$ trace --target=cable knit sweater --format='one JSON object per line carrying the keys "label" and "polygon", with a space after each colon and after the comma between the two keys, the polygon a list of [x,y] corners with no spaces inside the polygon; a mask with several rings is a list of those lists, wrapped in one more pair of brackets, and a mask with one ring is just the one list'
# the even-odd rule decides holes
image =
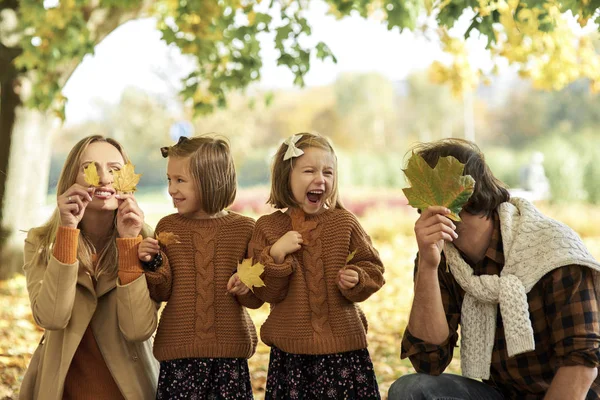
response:
{"label": "cable knit sweater", "polygon": [[156,232],[171,232],[179,236],[180,243],[171,244],[164,249],[162,266],[156,272],[145,272],[152,298],[158,301],[168,301],[160,320],[154,344],[154,355],[160,361],[184,358],[249,358],[255,351],[257,340],[254,326],[244,306],[257,309],[264,303],[251,293],[243,296],[234,296],[227,293],[226,286],[229,279],[235,273],[238,262],[245,258],[247,247],[254,225],[254,220],[231,211],[227,216],[213,219],[189,219],[177,214],[168,215],[157,224]]}
{"label": "cable knit sweater", "polygon": [[[310,233],[310,242],[294,253],[287,255],[282,264],[276,264],[270,254],[271,246],[288,231],[293,230],[290,215],[278,211],[258,219],[248,253],[265,266],[263,277],[265,287],[255,288],[256,296],[272,304],[270,314],[261,329],[261,338],[268,346],[274,346],[288,353],[303,354],[329,354],[367,348],[366,332],[367,323],[363,313],[355,303],[365,300],[384,284],[384,268],[378,254],[367,235],[353,214],[343,209],[332,209],[317,215],[306,215],[306,221],[316,221],[316,227]],[[348,268],[358,272],[359,282],[353,289],[341,290],[336,283],[338,270]],[[357,252],[346,266],[346,258],[355,251]]]}
{"label": "cable knit sweater", "polygon": [[496,325],[496,311],[499,305],[505,331],[507,352],[509,356],[531,351],[535,348],[533,330],[529,316],[527,294],[540,279],[549,272],[559,267],[574,264],[592,268],[596,291],[600,293],[600,265],[590,254],[577,234],[567,226],[543,215],[530,203],[524,199],[514,198],[509,202],[502,203],[498,208],[505,259],[505,263],[500,275],[474,275],[471,267],[463,260],[458,251],[453,245],[447,243],[444,250],[451,272],[465,292],[461,313],[461,362],[463,375],[473,378],[488,379],[493,348]]}

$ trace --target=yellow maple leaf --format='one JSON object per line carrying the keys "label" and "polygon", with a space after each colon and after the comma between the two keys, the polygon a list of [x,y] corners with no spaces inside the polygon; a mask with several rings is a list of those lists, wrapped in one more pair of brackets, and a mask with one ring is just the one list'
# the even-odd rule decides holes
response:
{"label": "yellow maple leaf", "polygon": [[354,257],[357,251],[357,249],[356,249],[350,253],[347,257],[346,260],[346,264],[348,264]]}
{"label": "yellow maple leaf", "polygon": [[159,243],[165,246],[169,246],[171,244],[181,243],[179,239],[181,238],[177,235],[171,232],[161,232],[155,236]]}
{"label": "yellow maple leaf", "polygon": [[99,177],[95,163],[91,162],[85,167],[84,172],[84,177],[85,181],[88,185],[96,187],[99,186]]}
{"label": "yellow maple leaf", "polygon": [[117,191],[122,192],[132,192],[136,191],[136,186],[139,181],[142,174],[135,174],[134,165],[129,162],[124,165],[122,169],[113,173],[114,181],[113,186]]}
{"label": "yellow maple leaf", "polygon": [[253,287],[261,287],[266,286],[260,276],[264,271],[264,266],[259,263],[252,265],[252,258],[247,258],[238,264],[237,271],[239,277],[242,282],[249,288],[253,291]]}

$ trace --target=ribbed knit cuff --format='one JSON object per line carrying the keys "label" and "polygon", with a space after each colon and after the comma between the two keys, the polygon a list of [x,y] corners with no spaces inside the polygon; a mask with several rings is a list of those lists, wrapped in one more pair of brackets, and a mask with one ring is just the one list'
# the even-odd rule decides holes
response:
{"label": "ribbed knit cuff", "polygon": [[119,269],[118,272],[119,279],[121,284],[125,285],[132,282],[138,278],[143,274],[143,270],[141,266],[141,263],[138,257],[138,247],[142,240],[141,234],[137,238],[117,238],[118,258]]}
{"label": "ribbed knit cuff", "polygon": [[60,226],[57,231],[56,238],[53,248],[53,255],[58,261],[64,264],[74,264],[77,260],[77,253],[78,241],[80,230],[75,228]]}

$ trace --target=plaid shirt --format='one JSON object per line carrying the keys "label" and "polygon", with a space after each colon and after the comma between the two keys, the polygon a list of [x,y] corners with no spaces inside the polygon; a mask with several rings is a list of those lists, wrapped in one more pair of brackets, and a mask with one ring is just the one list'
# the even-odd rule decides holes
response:
{"label": "plaid shirt", "polygon": [[[600,325],[598,299],[594,289],[591,269],[576,265],[568,265],[554,270],[544,276],[527,295],[536,346],[535,350],[508,358],[503,324],[500,312],[497,313],[497,324],[489,379],[484,382],[497,388],[509,399],[540,399],[546,393],[558,368],[562,366],[583,365],[589,367],[600,367]],[[438,272],[442,299],[450,331],[448,339],[440,345],[429,344],[415,337],[406,329],[403,337],[401,358],[409,357],[416,371],[433,375],[440,375],[451,361],[458,338],[458,326],[460,322],[460,312],[465,292],[446,268],[446,261],[443,255]],[[494,231],[483,261],[473,264],[464,256],[476,275],[499,275],[504,265],[504,258],[498,213],[494,213]],[[600,399],[600,373],[591,386],[588,399]],[[415,260],[415,273],[418,264]]]}

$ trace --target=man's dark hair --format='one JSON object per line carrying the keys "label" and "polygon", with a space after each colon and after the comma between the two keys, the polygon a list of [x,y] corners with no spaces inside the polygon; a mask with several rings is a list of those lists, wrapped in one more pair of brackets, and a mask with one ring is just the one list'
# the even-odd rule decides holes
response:
{"label": "man's dark hair", "polygon": [[438,141],[418,144],[412,148],[409,154],[413,152],[423,157],[430,167],[434,168],[440,157],[452,156],[465,165],[463,175],[470,175],[476,181],[473,195],[462,209],[473,215],[485,215],[490,218],[494,210],[503,202],[510,200],[510,195],[505,184],[495,177],[486,163],[482,152],[476,144],[467,140],[459,139],[443,139]]}

